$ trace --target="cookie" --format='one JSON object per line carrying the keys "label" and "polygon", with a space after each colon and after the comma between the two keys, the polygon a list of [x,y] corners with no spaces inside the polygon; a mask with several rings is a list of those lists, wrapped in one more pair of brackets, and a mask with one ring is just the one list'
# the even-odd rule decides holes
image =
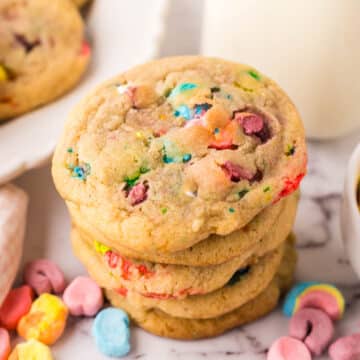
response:
{"label": "cookie", "polygon": [[211,292],[206,292],[200,295],[195,287],[185,289],[177,294],[171,296],[165,293],[143,292],[133,291],[136,286],[136,279],[126,288],[124,284],[120,287],[115,287],[118,283],[110,281],[112,277],[111,273],[105,271],[94,263],[92,268],[87,268],[90,270],[90,274],[100,286],[107,288],[117,290],[119,294],[126,296],[129,302],[133,305],[138,307],[153,308],[159,309],[173,316],[193,318],[205,318],[218,316],[235,308],[249,301],[262,291],[271,282],[277,271],[284,252],[284,246],[283,244],[275,250],[267,254],[255,263],[251,264],[246,268],[240,269],[238,272],[234,271],[233,276],[221,287]]}
{"label": "cookie", "polygon": [[48,103],[66,92],[76,84],[86,69],[90,56],[89,46],[84,42],[84,24],[77,10],[69,0],[33,0],[29,1],[13,0],[3,0],[0,4],[0,67],[5,75],[5,81],[0,81],[0,120],[7,119],[31,110],[41,105]]}
{"label": "cookie", "polygon": [[139,309],[132,307],[128,301],[114,291],[106,290],[106,295],[113,306],[120,308],[126,311],[137,325],[149,332],[159,336],[177,339],[190,340],[213,337],[221,334],[231,329],[245,324],[254,321],[272,311],[277,305],[280,296],[280,292],[275,280],[263,291],[263,292],[251,301],[232,311],[219,317],[211,319],[189,319],[174,317],[167,314],[159,310],[151,310]]}
{"label": "cookie", "polygon": [[146,330],[157,335],[177,339],[195,339],[211,337],[219,335],[228,330],[255,320],[263,316],[271,311],[276,307],[281,293],[285,291],[291,286],[293,274],[295,269],[296,257],[293,247],[284,257],[277,276],[271,282],[262,292],[250,301],[239,307],[221,316],[207,319],[191,319],[171,316],[160,310],[156,309],[148,309],[141,307],[136,307],[129,302],[127,298],[122,296],[111,290],[106,290],[106,295],[113,306],[121,308],[125,310],[136,324]]}
{"label": "cookie", "polygon": [[[265,209],[248,224],[240,230],[225,236],[213,235],[201,242],[186,250],[166,254],[150,252],[146,252],[140,253],[125,247],[117,246],[90,224],[86,224],[80,213],[71,210],[72,221],[85,240],[92,244],[95,240],[108,247],[124,256],[137,259],[141,259],[153,262],[168,264],[191,266],[208,266],[220,264],[226,262],[235,257],[242,258],[244,261],[254,254],[261,255],[278,245],[278,239],[282,240],[289,234],[294,222],[299,196],[299,192],[295,193],[284,199],[272,206]],[[269,244],[269,247],[263,247],[264,243]]]}
{"label": "cookie", "polygon": [[248,272],[251,266],[257,263],[261,257],[277,248],[286,238],[291,228],[286,229],[279,227],[282,231],[274,232],[270,231],[269,236],[252,249],[253,251],[248,257],[240,256],[217,265],[196,267],[190,266],[161,264],[148,262],[125,257],[118,252],[114,251],[97,241],[85,240],[77,230],[73,229],[71,238],[75,254],[82,262],[90,273],[98,279],[103,274],[104,279],[98,280],[103,287],[125,288],[150,297],[181,299],[189,295],[205,294],[220,288],[233,278]]}
{"label": "cookie", "polygon": [[126,297],[133,306],[149,309],[158,309],[169,315],[177,317],[203,319],[217,317],[229,312],[253,299],[265,289],[273,279],[280,264],[283,253],[283,245],[278,250],[267,255],[258,263],[250,267],[247,273],[241,274],[221,288],[207,294],[189,296],[184,299],[165,299],[154,297],[149,297],[153,294],[143,296],[132,291],[127,292]]}
{"label": "cookie", "polygon": [[79,7],[79,8],[84,6],[88,1],[89,0],[72,0],[73,3],[78,7]]}
{"label": "cookie", "polygon": [[164,253],[187,249],[212,234],[226,235],[244,226],[262,210],[296,190],[306,170],[306,151],[303,127],[296,109],[283,91],[272,81],[251,67],[218,59],[192,56],[160,59],[137,67],[101,85],[80,103],[69,118],[54,155],[52,171],[56,187],[70,208],[75,208],[90,223],[115,243],[139,252],[152,251]]}

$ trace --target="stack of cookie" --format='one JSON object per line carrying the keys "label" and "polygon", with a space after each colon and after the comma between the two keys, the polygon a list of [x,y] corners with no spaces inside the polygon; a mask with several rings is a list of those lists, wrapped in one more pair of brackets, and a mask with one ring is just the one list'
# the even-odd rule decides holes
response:
{"label": "stack of cookie", "polygon": [[190,56],[158,60],[135,68],[107,82],[95,90],[76,107],[70,117],[53,159],[53,175],[58,191],[65,200],[72,218],[72,241],[75,252],[95,280],[104,288],[111,303],[126,310],[135,322],[146,330],[162,336],[189,339],[213,336],[262,316],[275,307],[281,294],[291,283],[296,260],[292,230],[298,201],[297,188],[306,171],[306,152],[303,128],[297,111],[283,91],[272,81],[251,67],[216,59]]}

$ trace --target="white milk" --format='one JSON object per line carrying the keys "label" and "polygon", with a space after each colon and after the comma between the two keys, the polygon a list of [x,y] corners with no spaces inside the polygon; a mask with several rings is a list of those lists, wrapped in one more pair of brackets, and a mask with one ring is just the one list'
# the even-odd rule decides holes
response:
{"label": "white milk", "polygon": [[330,138],[346,134],[360,126],[360,0],[205,0],[205,8],[202,41],[202,54],[217,56],[251,64],[275,80],[286,90],[297,106],[303,118],[308,136],[314,138]]}

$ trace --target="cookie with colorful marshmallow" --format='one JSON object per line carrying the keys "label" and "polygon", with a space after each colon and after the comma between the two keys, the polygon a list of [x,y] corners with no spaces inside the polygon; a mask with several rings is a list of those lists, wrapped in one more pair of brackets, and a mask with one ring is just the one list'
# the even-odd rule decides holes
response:
{"label": "cookie with colorful marshmallow", "polygon": [[250,300],[244,303],[240,306],[218,316],[202,318],[193,318],[174,316],[158,308],[149,308],[133,303],[128,297],[121,295],[117,292],[112,290],[106,290],[106,295],[110,301],[114,306],[125,310],[136,324],[148,331],[157,335],[167,337],[178,339],[195,339],[211,337],[219,335],[228,330],[255,320],[263,316],[273,310],[277,304],[281,294],[291,286],[293,279],[293,274],[295,269],[296,257],[294,248],[289,246],[283,259],[276,275],[270,283],[263,290]]}
{"label": "cookie with colorful marshmallow", "polygon": [[192,295],[209,293],[222,287],[237,274],[246,274],[251,267],[259,264],[264,256],[276,250],[285,240],[290,229],[286,232],[280,231],[280,234],[271,231],[259,244],[259,246],[254,246],[253,252],[246,257],[241,256],[232,258],[228,261],[217,265],[203,266],[198,267],[178,265],[160,264],[126,257],[95,240],[86,240],[78,230],[74,228],[71,234],[71,238],[74,252],[91,274],[103,287],[124,288],[144,295],[151,294],[158,297],[180,299]]}
{"label": "cookie with colorful marshmallow", "polygon": [[33,0],[29,1],[7,0],[1,0],[0,8],[0,121],[24,113],[49,102],[63,94],[76,84],[86,69],[90,56],[90,48],[84,40],[84,26],[83,21],[76,7],[68,0]]}
{"label": "cookie with colorful marshmallow", "polygon": [[214,58],[187,56],[161,59],[133,68],[98,87],[77,106],[68,120],[54,156],[52,171],[56,187],[70,208],[76,208],[88,222],[105,234],[114,243],[140,252],[153,251],[164,253],[184,250],[205,239],[211,234],[226,235],[244,226],[262,210],[296,190],[305,174],[307,158],[303,126],[295,107],[284,92],[271,80],[251,67]]}
{"label": "cookie with colorful marshmallow", "polygon": [[[100,231],[90,224],[86,223],[80,213],[71,211],[71,215],[72,223],[81,236],[83,240],[89,244],[95,249],[108,249],[125,257],[136,259],[140,259],[154,263],[178,265],[197,267],[207,267],[221,264],[235,258],[242,259],[244,263],[249,257],[256,256],[261,256],[278,246],[281,241],[290,233],[293,227],[296,215],[299,198],[299,191],[283,199],[276,204],[269,207],[261,212],[244,227],[228,235],[222,236],[216,235],[212,235],[208,238],[185,250],[170,253],[148,252],[138,252],[126,247],[122,247],[108,239]],[[76,253],[78,252],[77,246],[74,247]],[[95,244],[99,244],[96,248]]]}

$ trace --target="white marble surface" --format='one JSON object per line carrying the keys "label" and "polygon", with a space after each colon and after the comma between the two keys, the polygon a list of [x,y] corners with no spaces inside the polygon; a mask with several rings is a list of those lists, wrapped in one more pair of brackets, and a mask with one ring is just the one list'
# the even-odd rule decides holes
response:
{"label": "white marble surface", "polygon": [[[339,222],[339,209],[341,201],[342,186],[346,164],[352,149],[360,139],[360,132],[336,141],[320,143],[309,142],[309,173],[302,186],[302,196],[295,229],[298,236],[299,260],[297,275],[298,280],[323,280],[335,283],[345,292],[348,304],[344,319],[337,324],[337,335],[349,334],[360,330],[360,281],[355,276],[350,267],[342,247]],[[152,336],[139,329],[132,329],[132,350],[127,359],[224,359],[257,360],[266,358],[266,351],[273,340],[287,333],[287,321],[278,309],[268,316],[254,323],[232,331],[215,339],[192,342],[173,341]],[[33,170],[15,181],[30,194],[29,221],[25,245],[24,261],[39,257],[45,257],[55,260],[64,270],[68,279],[84,272],[82,267],[72,254],[68,238],[69,222],[64,205],[56,193],[51,180],[49,165],[41,169]],[[83,358],[95,360],[106,359],[97,352],[90,333],[92,320],[82,319],[70,319],[65,335],[53,348],[56,360],[63,360]],[[174,46],[170,39],[165,39],[161,55],[185,52],[196,52],[198,23],[189,19],[186,31],[195,33],[190,43],[183,38],[178,43],[183,49]],[[172,9],[169,19],[170,32],[175,36],[174,27],[189,9],[191,1],[184,0],[181,8]],[[196,5],[196,15],[200,9],[200,5]],[[328,359],[326,356],[318,359]]]}
{"label": "white marble surface", "polygon": [[[298,280],[322,280],[337,283],[346,294],[348,306],[344,319],[337,325],[337,334],[341,335],[360,330],[360,282],[355,276],[350,267],[343,251],[340,233],[339,219],[342,185],[346,163],[353,147],[360,141],[360,132],[349,137],[335,141],[320,143],[309,142],[309,173],[303,183],[301,200],[295,230],[298,236],[299,260],[297,275]],[[133,359],[235,359],[250,360],[265,359],[266,350],[273,340],[286,333],[288,320],[277,310],[268,316],[254,323],[232,331],[215,339],[191,342],[173,341],[152,336],[139,329],[133,329],[132,336],[133,349],[128,358]],[[55,260],[64,270],[68,279],[84,272],[83,268],[72,254],[68,238],[69,220],[63,203],[55,191],[51,179],[49,165],[41,169],[33,170],[15,181],[30,194],[29,222],[25,244],[24,262],[39,257],[45,257]],[[53,348],[56,359],[65,360],[83,355],[88,359],[99,360],[104,358],[97,352],[90,334],[92,320],[82,320],[71,319],[64,337]]]}

